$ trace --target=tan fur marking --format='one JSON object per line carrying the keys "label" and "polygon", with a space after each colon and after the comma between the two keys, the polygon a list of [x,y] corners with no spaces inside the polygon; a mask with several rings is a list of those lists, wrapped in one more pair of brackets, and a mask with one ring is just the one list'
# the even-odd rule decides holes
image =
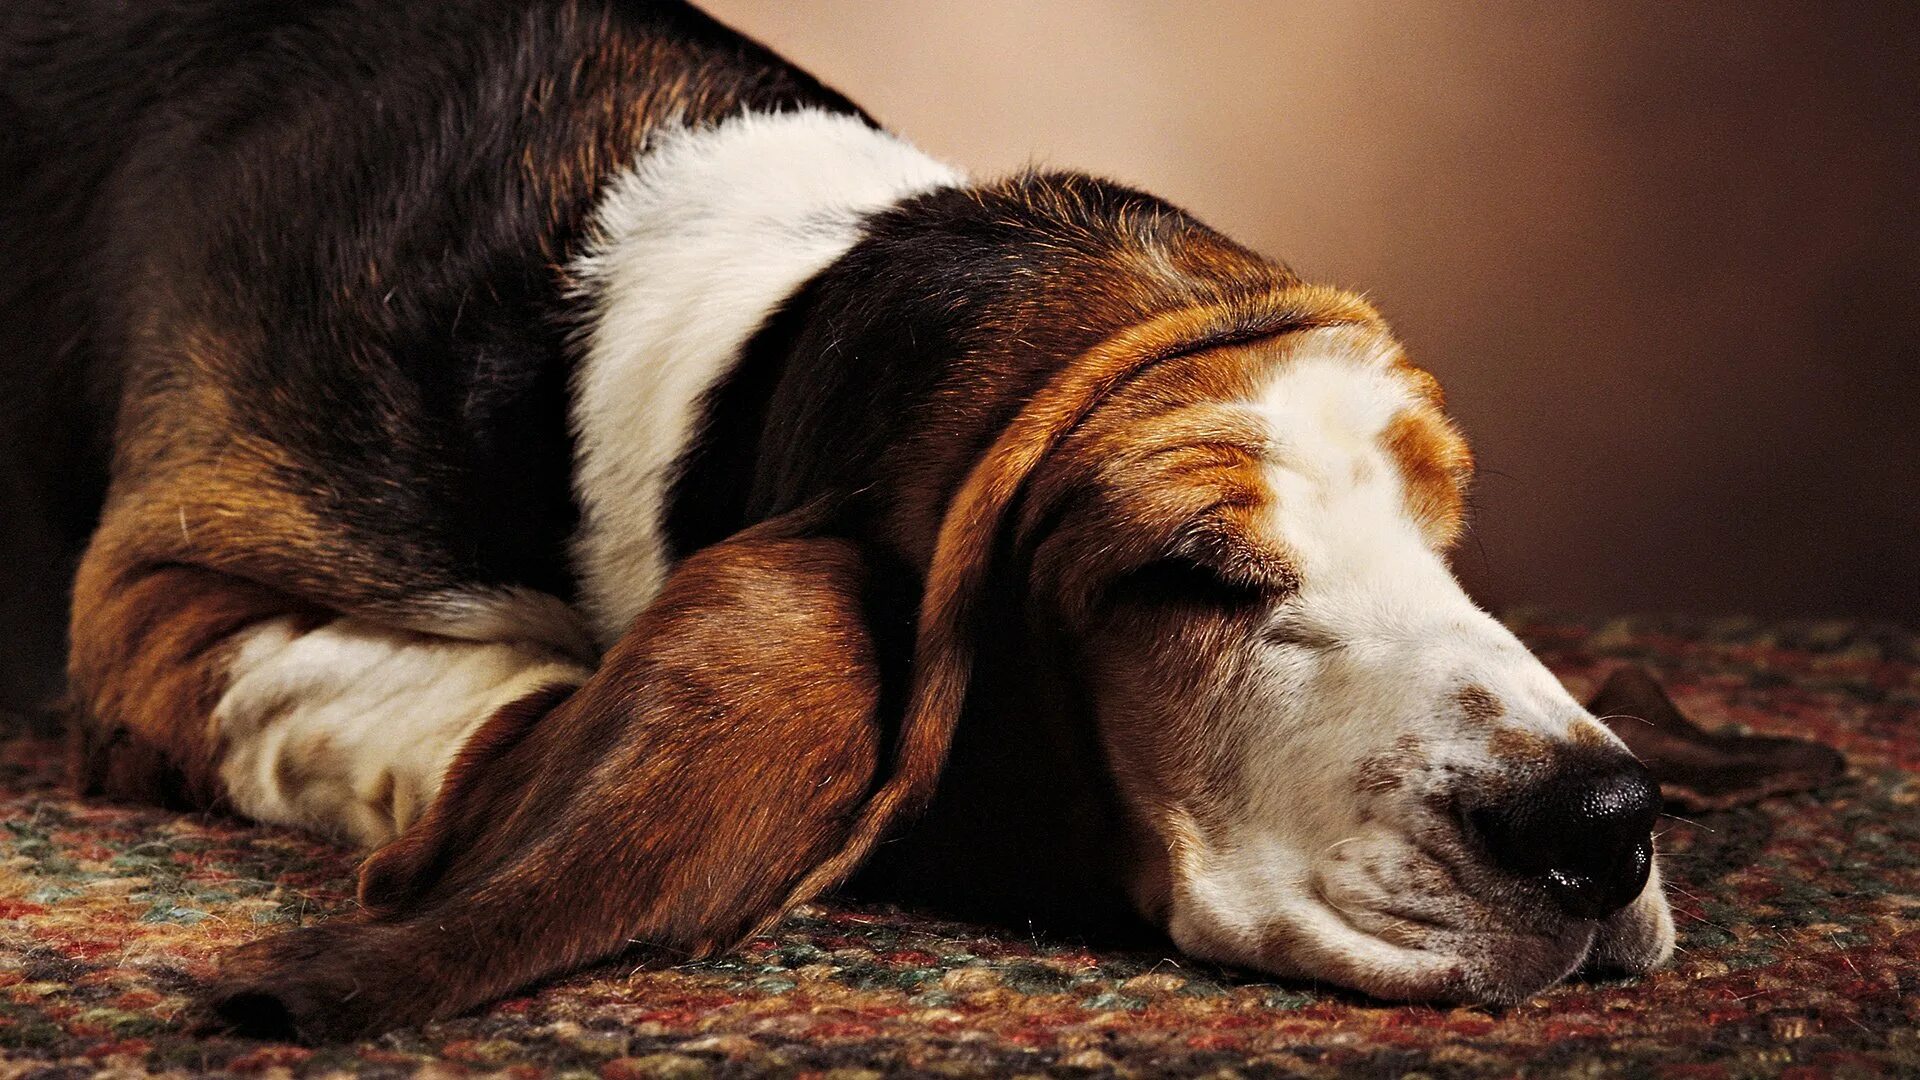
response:
{"label": "tan fur marking", "polygon": [[1381,793],[1397,789],[1404,779],[1390,758],[1374,755],[1364,760],[1356,771],[1356,788],[1362,792]]}
{"label": "tan fur marking", "polygon": [[1472,470],[1472,460],[1465,441],[1437,407],[1423,404],[1404,410],[1390,422],[1383,436],[1384,445],[1401,470],[1409,511],[1435,546],[1450,545],[1460,533],[1464,523],[1465,489]]}
{"label": "tan fur marking", "polygon": [[210,571],[174,566],[147,568],[120,563],[111,549],[97,544],[83,561],[75,583],[69,679],[80,712],[72,727],[71,762],[73,780],[79,791],[202,809],[223,804],[224,790],[218,774],[223,745],[209,727],[209,718],[223,686],[230,639],[238,632],[263,620],[291,614],[315,626],[326,616],[275,592]]}
{"label": "tan fur marking", "polygon": [[1460,708],[1464,718],[1476,724],[1489,725],[1499,720],[1507,711],[1503,703],[1482,686],[1468,685],[1455,695],[1455,702]]}
{"label": "tan fur marking", "polygon": [[1570,742],[1577,746],[1592,748],[1610,748],[1616,746],[1616,740],[1604,727],[1597,723],[1586,721],[1581,721],[1572,724],[1568,736]]}
{"label": "tan fur marking", "polygon": [[1549,760],[1553,754],[1553,743],[1540,735],[1515,727],[1503,726],[1495,730],[1489,741],[1488,752],[1496,760],[1513,764],[1536,763]]}
{"label": "tan fur marking", "polygon": [[1423,765],[1423,744],[1417,736],[1409,734],[1399,737],[1388,751],[1371,756],[1362,761],[1356,772],[1356,789],[1364,792],[1379,793],[1397,789],[1403,784],[1407,775]]}

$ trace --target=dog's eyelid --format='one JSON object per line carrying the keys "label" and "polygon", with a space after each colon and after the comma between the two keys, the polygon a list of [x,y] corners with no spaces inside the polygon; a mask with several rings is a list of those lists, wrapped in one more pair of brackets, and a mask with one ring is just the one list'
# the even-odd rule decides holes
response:
{"label": "dog's eyelid", "polygon": [[1116,578],[1107,590],[1107,599],[1159,605],[1204,606],[1220,610],[1239,611],[1262,605],[1278,592],[1265,584],[1236,575],[1206,560],[1177,551],[1150,560]]}

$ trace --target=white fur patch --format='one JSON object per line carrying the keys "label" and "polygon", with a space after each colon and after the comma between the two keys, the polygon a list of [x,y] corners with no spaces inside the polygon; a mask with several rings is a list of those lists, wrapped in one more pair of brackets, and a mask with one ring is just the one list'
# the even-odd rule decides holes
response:
{"label": "white fur patch", "polygon": [[[1392,358],[1341,330],[1316,331],[1248,405],[1269,433],[1265,477],[1272,499],[1266,531],[1296,564],[1301,588],[1275,610],[1240,674],[1208,704],[1229,744],[1243,748],[1232,815],[1212,836],[1187,828],[1168,928],[1175,941],[1198,955],[1335,981],[1388,997],[1450,996],[1506,1000],[1556,981],[1582,960],[1597,934],[1593,924],[1528,922],[1462,890],[1431,884],[1453,880],[1436,859],[1472,860],[1450,819],[1432,808],[1470,778],[1497,775],[1508,767],[1490,751],[1491,723],[1464,715],[1456,695],[1470,685],[1501,704],[1500,728],[1537,739],[1540,746],[1566,745],[1575,735],[1615,742],[1506,628],[1471,602],[1409,511],[1399,468],[1381,438],[1392,419],[1417,400]],[[1656,876],[1639,903],[1615,923],[1635,925],[1626,954],[1638,967],[1659,962],[1664,909]],[[1361,781],[1361,762],[1406,758],[1389,785]],[[1428,938],[1424,949],[1401,944],[1410,931]]]}
{"label": "white fur patch", "polygon": [[237,634],[227,687],[212,714],[213,735],[227,747],[220,773],[235,809],[259,821],[315,829],[374,847],[389,841],[420,815],[435,797],[454,754],[478,726],[500,708],[542,687],[583,683],[590,671],[547,650],[526,646],[464,642],[397,631],[346,618],[300,634],[289,619],[275,619]]}
{"label": "white fur patch", "polygon": [[865,217],[918,193],[962,182],[959,173],[854,117],[803,110],[784,114],[746,114],[712,127],[663,134],[609,190],[596,214],[596,240],[575,268],[594,316],[573,390],[573,420],[578,438],[574,482],[584,514],[572,548],[592,629],[602,646],[615,641],[662,586],[670,565],[663,520],[679,460],[700,429],[702,400],[735,364],[746,341],[791,294],[858,242]]}

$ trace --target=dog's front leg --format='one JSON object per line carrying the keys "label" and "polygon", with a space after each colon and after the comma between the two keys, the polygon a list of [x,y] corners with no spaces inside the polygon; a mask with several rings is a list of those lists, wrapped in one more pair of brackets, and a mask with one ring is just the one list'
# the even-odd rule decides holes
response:
{"label": "dog's front leg", "polygon": [[520,701],[493,716],[456,759],[439,798],[420,821],[362,867],[361,912],[245,946],[227,958],[209,1004],[224,1022],[252,1033],[312,1040],[347,1037],[456,1014],[527,985],[640,944],[677,959],[725,948],[780,914],[800,878],[840,847],[847,827],[873,786],[880,748],[879,681],[861,599],[865,569],[856,549],[843,541],[744,535],[691,557],[583,687]]}

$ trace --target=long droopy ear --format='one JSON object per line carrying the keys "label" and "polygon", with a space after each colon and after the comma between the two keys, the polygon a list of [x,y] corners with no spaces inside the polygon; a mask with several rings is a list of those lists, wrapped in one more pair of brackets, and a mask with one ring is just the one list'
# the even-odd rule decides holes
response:
{"label": "long droopy ear", "polygon": [[804,902],[844,881],[898,822],[921,811],[932,797],[963,708],[973,665],[974,610],[980,601],[1009,512],[1034,468],[1116,387],[1149,367],[1178,357],[1309,327],[1378,321],[1379,316],[1358,297],[1333,289],[1302,285],[1179,310],[1138,323],[1102,341],[1070,363],[1028,402],[972,469],[950,503],[941,524],[921,602],[914,662],[914,682],[896,743],[891,772],[849,828],[842,848],[804,877],[788,897],[788,906]]}
{"label": "long droopy ear", "polygon": [[726,948],[848,877],[894,825],[930,800],[964,703],[972,661],[972,609],[988,575],[1001,522],[1033,467],[1112,387],[1147,365],[1181,353],[1273,332],[1301,318],[1297,304],[1239,304],[1188,311],[1135,326],[1080,357],[1030,401],[964,481],[943,519],[921,602],[910,689],[888,763],[880,672],[863,605],[870,572],[856,543],[810,535],[811,510],[774,520],[688,558],[583,687],[533,695],[491,717],[454,762],[440,797],[419,822],[363,866],[361,913],[251,944],[228,957],[209,1001],[222,1022],[258,1034],[315,1039],[357,1035],[456,1013],[549,976],[639,945],[678,959]]}

